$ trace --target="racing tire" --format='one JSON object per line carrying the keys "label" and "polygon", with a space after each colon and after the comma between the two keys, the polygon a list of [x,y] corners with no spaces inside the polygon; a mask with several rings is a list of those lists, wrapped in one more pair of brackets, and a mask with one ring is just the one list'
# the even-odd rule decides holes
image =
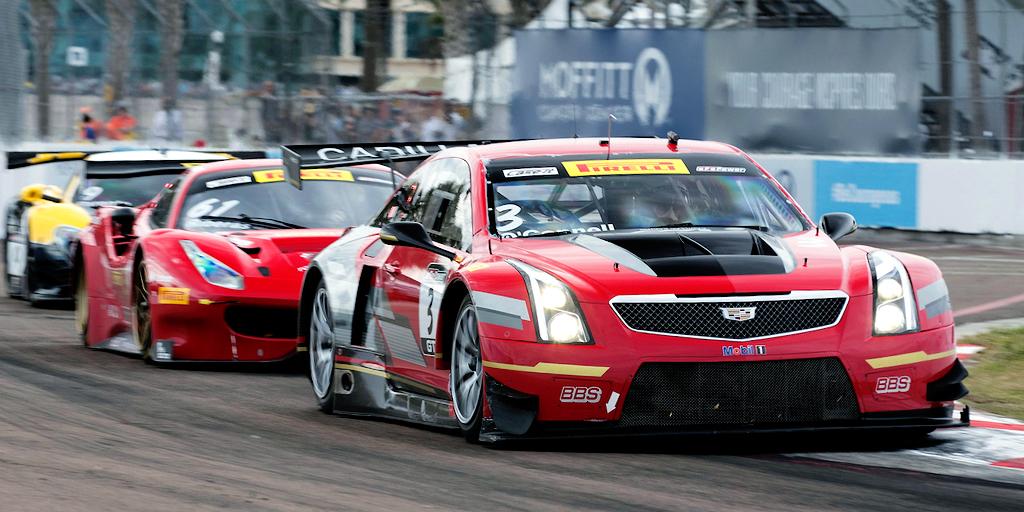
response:
{"label": "racing tire", "polygon": [[319,408],[322,412],[330,414],[334,412],[335,404],[335,378],[334,374],[335,336],[329,296],[325,283],[321,280],[317,286],[310,311],[308,345],[309,376]]}
{"label": "racing tire", "polygon": [[478,442],[481,428],[484,397],[484,373],[480,345],[478,317],[471,298],[467,296],[461,303],[453,332],[451,367],[449,381],[449,389],[452,399],[452,407],[459,425],[466,439],[471,442]]}
{"label": "racing tire", "polygon": [[153,363],[150,351],[152,344],[152,330],[150,296],[148,289],[146,265],[140,261],[137,268],[132,288],[132,330],[133,338],[139,349],[142,359],[147,363]]}
{"label": "racing tire", "polygon": [[74,311],[75,327],[83,346],[88,347],[89,304],[85,273],[84,269],[78,272],[77,271],[74,298]]}

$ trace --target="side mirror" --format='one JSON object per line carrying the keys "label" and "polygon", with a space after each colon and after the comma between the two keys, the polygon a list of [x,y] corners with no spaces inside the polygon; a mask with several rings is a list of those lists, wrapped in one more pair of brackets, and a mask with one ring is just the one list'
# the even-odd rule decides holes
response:
{"label": "side mirror", "polygon": [[847,213],[836,212],[834,213],[827,213],[822,216],[819,224],[821,229],[833,240],[838,240],[856,231],[858,226],[854,217]]}
{"label": "side mirror", "polygon": [[136,215],[135,210],[131,208],[122,207],[116,209],[111,212],[110,216],[112,223],[117,227],[119,236],[129,236],[133,235],[134,223]]}
{"label": "side mirror", "polygon": [[413,247],[425,250],[445,257],[451,259],[455,259],[456,254],[435,244],[430,238],[424,226],[417,222],[401,221],[399,222],[392,222],[383,226],[379,235],[382,242],[388,245],[399,246]]}

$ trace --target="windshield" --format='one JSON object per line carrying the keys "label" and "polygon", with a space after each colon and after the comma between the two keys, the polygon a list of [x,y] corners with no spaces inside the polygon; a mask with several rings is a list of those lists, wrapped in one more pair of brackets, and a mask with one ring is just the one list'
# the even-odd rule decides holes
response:
{"label": "windshield", "polygon": [[190,187],[182,208],[179,226],[185,230],[213,232],[231,230],[322,228],[341,228],[364,223],[373,216],[390,196],[392,188],[384,173],[373,171],[358,173],[346,170],[321,170],[314,173],[303,171],[303,190],[298,190],[284,180],[283,171],[278,169],[222,173],[199,180]]}
{"label": "windshield", "polygon": [[169,182],[175,178],[178,174],[159,174],[142,176],[120,177],[86,178],[80,185],[75,193],[73,201],[81,206],[94,208],[102,206],[135,206],[144,204],[151,199]]}
{"label": "windshield", "polygon": [[782,234],[808,229],[804,219],[774,183],[755,168],[744,165],[704,165],[688,157],[685,165],[681,159],[667,160],[602,160],[598,167],[584,165],[599,162],[545,162],[551,167],[510,168],[507,164],[493,171],[492,197],[495,208],[493,223],[499,236],[509,238],[570,233],[670,227],[744,227]]}

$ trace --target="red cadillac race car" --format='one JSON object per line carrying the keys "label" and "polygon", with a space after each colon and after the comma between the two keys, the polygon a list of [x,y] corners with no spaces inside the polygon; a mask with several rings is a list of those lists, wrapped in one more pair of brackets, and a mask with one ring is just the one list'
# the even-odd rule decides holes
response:
{"label": "red cadillac race car", "polygon": [[399,145],[371,148],[301,146],[284,148],[288,172],[294,177],[303,168],[428,156],[368,225],[353,228],[312,260],[302,286],[299,330],[308,339],[313,390],[323,411],[388,417],[461,429],[469,439],[489,441],[548,436],[898,428],[914,435],[969,423],[968,414],[953,418],[953,401],[965,395],[965,370],[956,357],[949,297],[938,267],[923,257],[860,246],[839,247],[835,241],[857,229],[853,217],[842,213],[826,214],[816,226],[771,175],[740,150],[721,143],[656,139],[580,139],[494,143],[463,147]]}
{"label": "red cadillac race car", "polygon": [[400,178],[383,166],[353,167],[302,171],[303,191],[287,185],[280,160],[239,160],[207,164],[191,168],[165,188],[152,202],[140,208],[101,208],[92,223],[80,236],[81,249],[75,262],[76,326],[86,346],[140,354],[148,361],[272,361],[286,358],[297,352],[296,313],[301,279],[311,257],[340,236],[343,227],[365,222],[391,194]]}

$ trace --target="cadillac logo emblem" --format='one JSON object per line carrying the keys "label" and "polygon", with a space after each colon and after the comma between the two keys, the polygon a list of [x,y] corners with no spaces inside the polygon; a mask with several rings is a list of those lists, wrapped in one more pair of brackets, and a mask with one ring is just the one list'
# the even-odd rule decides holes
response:
{"label": "cadillac logo emblem", "polygon": [[755,318],[756,312],[756,307],[724,307],[719,309],[721,310],[723,318],[727,320],[742,322]]}

